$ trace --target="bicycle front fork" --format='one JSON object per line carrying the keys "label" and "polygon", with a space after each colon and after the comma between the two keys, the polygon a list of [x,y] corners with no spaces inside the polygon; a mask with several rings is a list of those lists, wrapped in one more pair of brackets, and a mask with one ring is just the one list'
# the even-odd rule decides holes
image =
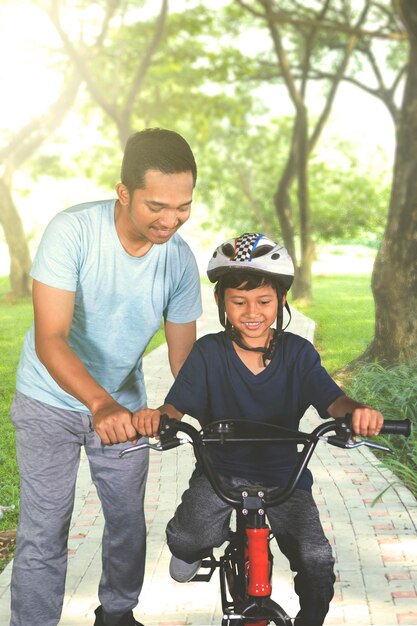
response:
{"label": "bicycle front fork", "polygon": [[[243,527],[238,525],[238,531],[232,534],[231,540],[220,562],[221,589],[223,613],[222,626],[266,626],[271,623],[280,626],[292,626],[292,621],[283,608],[271,599],[272,586],[271,582],[273,558],[269,545],[269,539],[270,529],[264,524],[259,524],[260,527]],[[232,599],[228,601],[227,590]]]}

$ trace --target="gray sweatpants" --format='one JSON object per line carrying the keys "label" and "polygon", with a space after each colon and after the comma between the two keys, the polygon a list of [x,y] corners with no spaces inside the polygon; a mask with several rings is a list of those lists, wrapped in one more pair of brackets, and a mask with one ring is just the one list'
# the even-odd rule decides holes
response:
{"label": "gray sweatpants", "polygon": [[[298,489],[286,503],[267,509],[267,515],[271,529],[283,554],[288,558],[292,572],[298,572],[294,580],[295,590],[299,597],[300,610],[295,622],[295,626],[322,626],[333,595],[333,587],[335,579],[333,571],[334,561],[330,545],[324,534],[315,502],[310,492]],[[176,557],[191,563],[209,555],[214,547],[218,547],[228,539],[228,532],[232,507],[224,502],[217,496],[206,477],[197,468],[190,479],[189,487],[183,494],[181,503],[167,526],[167,540],[170,550]],[[223,478],[232,488],[239,491],[252,484],[247,479],[234,477]]]}
{"label": "gray sweatpants", "polygon": [[12,420],[15,426],[17,455],[20,473],[20,511],[16,550],[13,566],[11,588],[11,626],[56,626],[60,619],[64,594],[67,563],[67,542],[74,501],[76,477],[79,464],[81,446],[85,447],[92,477],[101,501],[105,521],[102,549],[102,572],[99,588],[99,598],[105,612],[114,615],[120,615],[136,607],[143,580],[145,559],[146,531],[143,506],[148,466],[148,454],[146,450],[119,459],[119,451],[127,445],[104,446],[93,429],[91,414],[55,408],[16,392],[11,409]]}

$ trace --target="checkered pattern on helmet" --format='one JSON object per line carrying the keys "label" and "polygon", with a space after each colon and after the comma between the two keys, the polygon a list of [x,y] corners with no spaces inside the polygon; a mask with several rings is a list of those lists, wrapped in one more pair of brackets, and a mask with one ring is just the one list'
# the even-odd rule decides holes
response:
{"label": "checkered pattern on helmet", "polygon": [[251,254],[262,235],[257,233],[247,233],[249,234],[244,234],[236,240],[236,249],[235,254],[233,260],[242,262],[243,261],[247,261],[251,259]]}

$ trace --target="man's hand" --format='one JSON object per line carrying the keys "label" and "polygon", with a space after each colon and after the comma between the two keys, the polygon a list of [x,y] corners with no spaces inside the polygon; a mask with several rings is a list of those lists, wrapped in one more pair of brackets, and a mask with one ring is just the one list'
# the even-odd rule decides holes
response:
{"label": "man's hand", "polygon": [[352,426],[355,434],[365,437],[371,437],[379,434],[384,421],[382,414],[378,411],[368,406],[357,406],[352,412]]}
{"label": "man's hand", "polygon": [[132,417],[132,424],[137,433],[143,436],[154,437],[158,435],[161,413],[158,409],[143,408],[134,413]]}
{"label": "man's hand", "polygon": [[104,445],[108,445],[125,442],[129,440],[133,441],[137,439],[137,433],[132,423],[132,414],[130,411],[113,400],[101,406],[92,412],[94,428]]}

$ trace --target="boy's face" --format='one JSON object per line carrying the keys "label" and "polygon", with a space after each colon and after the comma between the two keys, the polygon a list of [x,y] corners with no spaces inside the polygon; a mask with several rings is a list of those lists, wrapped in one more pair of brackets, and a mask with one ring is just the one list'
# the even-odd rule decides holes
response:
{"label": "boy's face", "polygon": [[[265,285],[255,289],[246,291],[241,289],[226,288],[224,296],[224,302],[226,314],[229,321],[232,325],[241,335],[246,344],[251,347],[259,347],[264,341],[267,346],[270,336],[270,327],[274,325],[276,321],[278,310],[278,300],[276,290],[270,285]],[[285,295],[282,302],[285,303]]]}

